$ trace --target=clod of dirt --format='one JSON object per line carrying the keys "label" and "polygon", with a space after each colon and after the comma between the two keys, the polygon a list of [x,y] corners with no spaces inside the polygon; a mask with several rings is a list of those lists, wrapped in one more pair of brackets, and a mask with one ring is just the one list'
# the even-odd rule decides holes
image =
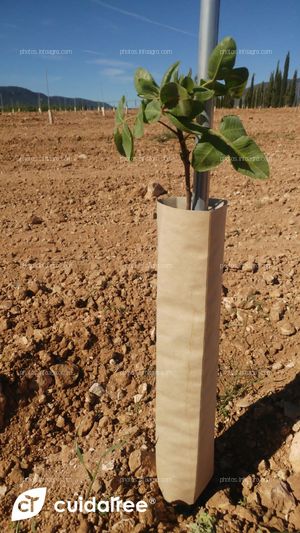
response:
{"label": "clod of dirt", "polygon": [[300,431],[295,434],[295,435],[292,441],[289,456],[289,460],[291,464],[292,468],[295,473],[300,473]]}
{"label": "clod of dirt", "polygon": [[276,514],[283,518],[286,515],[292,510],[295,505],[295,500],[293,496],[290,492],[286,483],[282,481],[275,479],[271,479],[267,481],[262,481],[258,489],[258,491],[261,501],[262,505],[268,509],[276,511]]}
{"label": "clod of dirt", "polygon": [[85,415],[80,419],[77,432],[80,437],[87,435],[91,430],[94,424],[95,418],[95,416],[93,412],[89,412],[89,413]]}
{"label": "clod of dirt", "polygon": [[38,225],[43,223],[43,219],[40,217],[34,214],[29,218],[28,223],[31,225]]}
{"label": "clod of dirt", "polygon": [[153,198],[157,198],[162,195],[167,193],[167,192],[159,183],[153,182],[155,183],[150,183],[147,188],[147,191],[145,195],[145,199],[150,200]]}
{"label": "clod of dirt", "polygon": [[279,330],[282,336],[290,336],[296,333],[296,329],[295,326],[288,321],[283,321],[279,326]]}
{"label": "clod of dirt", "polygon": [[100,398],[105,392],[104,388],[98,383],[95,383],[90,387],[89,392],[92,394]]}
{"label": "clod of dirt", "polygon": [[50,367],[51,372],[54,374],[55,381],[55,385],[59,388],[63,388],[64,389],[73,386],[76,382],[79,376],[79,369],[76,365],[69,363],[64,364],[57,364]]}

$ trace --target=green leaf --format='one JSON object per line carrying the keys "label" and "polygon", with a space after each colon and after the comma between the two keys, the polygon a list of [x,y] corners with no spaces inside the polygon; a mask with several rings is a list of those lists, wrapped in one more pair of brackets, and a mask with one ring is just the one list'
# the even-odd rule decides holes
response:
{"label": "green leaf", "polygon": [[232,69],[234,66],[236,58],[236,43],[232,37],[225,37],[215,48],[212,53],[209,59],[208,68],[208,77],[213,80],[223,79],[224,69]]}
{"label": "green leaf", "polygon": [[126,156],[129,161],[132,161],[133,157],[133,148],[134,150],[133,136],[131,131],[126,123],[125,122],[122,132],[122,143],[124,151]]}
{"label": "green leaf", "polygon": [[213,80],[205,83],[205,88],[210,89],[208,90],[213,90],[216,97],[219,96],[223,96],[227,94],[227,90],[225,85],[217,81],[213,81]]}
{"label": "green leaf", "polygon": [[136,118],[133,131],[133,134],[135,138],[139,138],[143,136],[144,132],[144,123],[143,119],[144,111],[142,103],[137,114]]}
{"label": "green leaf", "polygon": [[253,140],[247,135],[240,119],[234,115],[224,116],[221,122],[220,128],[220,132],[223,138],[228,142],[230,149],[229,153],[233,167],[239,172],[253,178],[262,179],[269,177],[269,166],[266,157]]}
{"label": "green leaf", "polygon": [[171,112],[166,112],[165,114],[169,119],[175,127],[182,131],[189,133],[192,133],[198,136],[202,134],[203,132],[207,132],[208,128],[202,126],[196,123],[197,122],[192,122],[184,117],[178,117],[174,116]]}
{"label": "green leaf", "polygon": [[179,96],[178,84],[174,82],[169,82],[162,87],[160,91],[160,99],[163,105],[168,108],[172,108],[176,106],[179,100],[180,94]]}
{"label": "green leaf", "polygon": [[203,111],[203,107],[202,103],[196,100],[190,98],[188,99],[180,99],[176,107],[169,110],[174,115],[178,117],[184,117],[191,120],[197,116]]}
{"label": "green leaf", "polygon": [[205,88],[206,87],[194,87],[193,91],[195,99],[200,102],[204,102],[209,100],[213,98],[215,93],[214,92],[213,90]]}
{"label": "green leaf", "polygon": [[192,167],[197,171],[201,172],[205,172],[210,170],[220,164],[225,158],[224,154],[215,147],[209,142],[200,142],[196,146],[193,151],[192,158]]}
{"label": "green leaf", "polygon": [[187,91],[188,93],[192,93],[193,90],[195,85],[193,79],[189,76],[185,76],[182,81],[181,84]]}
{"label": "green leaf", "polygon": [[240,137],[246,135],[246,132],[242,123],[239,117],[235,115],[229,115],[223,117],[221,121],[220,127],[220,131],[225,138],[230,141],[234,141]]}
{"label": "green leaf", "polygon": [[266,157],[253,140],[247,136],[243,136],[233,142],[235,154],[230,156],[233,167],[239,172],[250,177],[258,179],[265,179],[269,177],[269,166]]}
{"label": "green leaf", "polygon": [[161,109],[161,105],[159,101],[155,100],[154,100],[150,102],[149,102],[146,107],[144,112],[145,114],[146,119],[148,123],[152,123],[156,122],[160,119],[162,110]]}
{"label": "green leaf", "polygon": [[120,125],[124,122],[125,112],[124,108],[126,100],[124,95],[122,97],[119,102],[117,107],[115,117],[115,121],[116,125]]}
{"label": "green leaf", "polygon": [[238,68],[226,71],[224,73],[225,86],[228,94],[234,98],[239,98],[243,95],[245,87],[246,87],[249,75],[249,72],[247,68],[241,67],[243,68]]}
{"label": "green leaf", "polygon": [[122,136],[120,133],[118,128],[116,128],[114,132],[114,141],[117,149],[121,156],[126,156],[123,146],[122,140]]}
{"label": "green leaf", "polygon": [[135,87],[138,95],[144,97],[152,99],[153,97],[157,97],[159,94],[159,89],[155,81],[150,73],[145,69],[139,67],[135,72],[134,81]]}
{"label": "green leaf", "polygon": [[163,77],[161,83],[161,87],[163,87],[163,86],[171,81],[172,77],[178,69],[179,67],[180,61],[177,61],[168,68]]}

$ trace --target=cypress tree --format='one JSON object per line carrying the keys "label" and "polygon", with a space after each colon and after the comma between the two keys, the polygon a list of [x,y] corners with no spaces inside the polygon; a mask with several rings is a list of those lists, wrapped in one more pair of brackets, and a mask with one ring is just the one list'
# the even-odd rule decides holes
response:
{"label": "cypress tree", "polygon": [[251,79],[251,83],[250,88],[248,92],[247,105],[248,109],[250,106],[250,108],[254,107],[254,82],[255,74],[253,74]]}
{"label": "cypress tree", "polygon": [[287,102],[288,106],[294,106],[296,102],[295,103],[296,97],[297,77],[297,70],[295,70],[293,78],[290,83],[289,86],[289,88],[287,96]]}
{"label": "cypress tree", "polygon": [[265,91],[265,82],[262,82],[261,86],[260,101],[260,107],[264,107]]}
{"label": "cypress tree", "polygon": [[288,52],[285,59],[283,75],[282,80],[281,92],[280,99],[280,106],[284,106],[286,101],[288,84],[289,65],[290,63],[290,53]]}
{"label": "cypress tree", "polygon": [[270,76],[269,83],[268,82],[267,88],[265,92],[265,107],[270,107],[272,104],[272,96],[274,88],[274,72],[272,72]]}
{"label": "cypress tree", "polygon": [[278,107],[280,103],[281,88],[282,82],[282,75],[281,71],[279,67],[279,62],[278,60],[274,81],[274,88],[273,93],[271,99],[271,106],[274,107]]}

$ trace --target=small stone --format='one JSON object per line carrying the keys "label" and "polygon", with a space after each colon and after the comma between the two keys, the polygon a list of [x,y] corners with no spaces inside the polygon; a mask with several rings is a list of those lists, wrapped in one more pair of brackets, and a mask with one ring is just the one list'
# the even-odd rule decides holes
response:
{"label": "small stone", "polygon": [[73,386],[76,382],[79,376],[79,369],[76,365],[69,363],[64,364],[57,364],[50,367],[51,371],[54,375],[56,387],[64,389]]}
{"label": "small stone", "polygon": [[258,267],[257,263],[249,261],[248,261],[244,263],[242,267],[242,271],[247,272],[255,273],[258,269]]}
{"label": "small stone", "polygon": [[150,183],[147,188],[147,193],[146,191],[145,197],[147,200],[151,200],[153,198],[157,198],[162,195],[167,193],[167,192],[159,183],[155,182],[154,183]]}
{"label": "small stone", "polygon": [[288,481],[287,480],[289,476],[289,470],[285,469],[285,470],[280,469],[277,473],[278,478],[284,481]]}
{"label": "small stone", "polygon": [[37,378],[37,382],[39,389],[39,393],[42,394],[46,393],[48,390],[53,384],[54,383],[53,376],[50,372],[51,371],[44,370],[46,371],[40,371],[38,374]]}
{"label": "small stone", "polygon": [[288,321],[283,321],[285,322],[281,322],[279,326],[279,332],[284,336],[290,336],[296,333],[296,330],[293,324],[292,324]]}
{"label": "small stone", "polygon": [[268,284],[272,285],[277,283],[278,282],[278,278],[277,274],[273,274],[269,271],[265,271],[262,276],[267,285]]}
{"label": "small stone", "polygon": [[40,217],[34,214],[29,218],[28,223],[31,225],[36,225],[41,224],[43,223],[43,219]]}
{"label": "small stone", "polygon": [[253,404],[254,399],[250,396],[246,396],[246,397],[238,399],[235,403],[236,408],[238,409],[242,408],[246,408]]}
{"label": "small stone", "polygon": [[141,450],[135,450],[130,454],[128,464],[129,462],[129,467],[131,472],[134,473],[137,469],[141,467],[142,461],[142,454]]}
{"label": "small stone", "polygon": [[272,370],[276,371],[280,370],[284,368],[284,366],[281,362],[277,362],[272,365]]}
{"label": "small stone", "polygon": [[0,322],[0,333],[3,333],[9,329],[11,324],[9,320],[3,317],[1,317]]}
{"label": "small stone", "polygon": [[0,485],[0,498],[4,496],[6,494],[7,490],[7,486],[5,485]]}
{"label": "small stone", "polygon": [[263,473],[267,470],[268,466],[267,462],[264,460],[262,460],[258,465],[258,469],[259,473]]}
{"label": "small stone", "polygon": [[65,426],[65,420],[63,416],[59,415],[56,421],[56,426],[59,428],[64,428]]}
{"label": "small stone", "polygon": [[111,460],[105,463],[102,463],[102,471],[106,472],[114,470],[114,460]]}
{"label": "small stone", "polygon": [[142,394],[137,394],[133,396],[134,400],[135,405],[136,404],[140,402],[143,396]]}
{"label": "small stone", "polygon": [[93,412],[89,412],[88,414],[81,418],[81,419],[77,427],[77,432],[80,437],[87,435],[91,430],[94,424],[95,417]]}
{"label": "small stone", "polygon": [[138,386],[138,393],[143,396],[147,394],[148,386],[148,384],[147,383],[143,383]]}
{"label": "small stone", "polygon": [[248,320],[248,314],[245,310],[241,309],[237,309],[237,317],[238,321],[242,323],[242,324],[246,324]]}
{"label": "small stone", "polygon": [[225,490],[221,490],[217,492],[207,501],[206,506],[208,507],[206,508],[217,509],[221,511],[232,512],[234,509],[234,507],[231,503],[228,496],[226,491]]}
{"label": "small stone", "polygon": [[279,301],[272,305],[272,306],[270,310],[270,317],[271,321],[276,322],[277,322],[282,319],[286,310],[286,306],[284,302],[283,301]]}
{"label": "small stone", "polygon": [[153,327],[150,332],[150,338],[152,342],[155,342],[156,340],[156,326],[153,326]]}
{"label": "small stone", "polygon": [[300,503],[300,473],[296,474],[294,474],[288,477],[287,480],[288,485],[290,486],[294,496]]}
{"label": "small stone", "polygon": [[293,432],[296,433],[299,431],[300,431],[300,420],[296,422],[292,427]]}
{"label": "small stone", "polygon": [[85,160],[87,159],[87,155],[83,153],[81,155],[80,153],[77,157],[77,159],[81,160]]}
{"label": "small stone", "polygon": [[300,473],[300,431],[294,435],[294,436],[291,444],[289,456],[289,460],[293,470],[296,473]]}
{"label": "small stone", "polygon": [[237,505],[233,512],[233,514],[239,518],[239,519],[244,520],[251,523],[252,524],[257,524],[257,519],[253,512],[250,511],[250,510],[243,506],[239,505]]}
{"label": "small stone", "polygon": [[242,492],[244,497],[247,497],[252,491],[254,484],[253,479],[251,475],[249,475],[243,479],[242,484],[243,489]]}
{"label": "small stone", "polygon": [[94,383],[89,389],[89,392],[100,398],[105,392],[104,388],[98,383]]}

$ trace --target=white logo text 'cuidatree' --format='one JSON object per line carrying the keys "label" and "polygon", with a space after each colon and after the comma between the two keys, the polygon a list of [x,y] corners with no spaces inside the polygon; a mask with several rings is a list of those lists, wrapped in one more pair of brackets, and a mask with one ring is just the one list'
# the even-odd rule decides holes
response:
{"label": "white logo text 'cuidatree'", "polygon": [[39,514],[42,509],[44,505],[46,496],[47,488],[43,487],[28,490],[19,495],[15,501],[13,507],[11,521],[19,521],[29,519]]}
{"label": "white logo text 'cuidatree'", "polygon": [[79,496],[76,500],[60,500],[54,503],[54,508],[56,512],[61,513],[67,512],[72,513],[81,512],[79,513],[102,512],[112,513],[124,511],[122,512],[130,513],[134,511],[143,512],[147,510],[148,506],[147,502],[141,500],[135,503],[130,500],[121,501],[120,497],[112,497],[106,500],[101,500],[97,501],[95,497],[89,499],[84,501],[83,497]]}

